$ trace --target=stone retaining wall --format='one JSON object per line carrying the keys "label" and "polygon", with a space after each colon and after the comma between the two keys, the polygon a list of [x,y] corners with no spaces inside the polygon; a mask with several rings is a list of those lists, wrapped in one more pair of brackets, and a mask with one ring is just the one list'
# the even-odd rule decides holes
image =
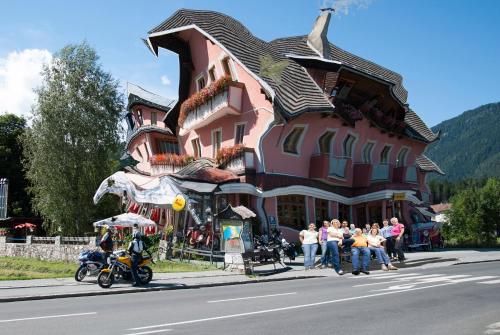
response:
{"label": "stone retaining wall", "polygon": [[18,257],[37,258],[43,260],[66,261],[77,261],[77,258],[80,252],[87,249],[94,249],[96,246],[94,240],[87,244],[81,244],[77,245],[69,244],[61,244],[61,236],[56,237],[54,243],[48,244],[36,244],[32,243],[32,237],[28,236],[25,243],[7,243],[7,240],[5,236],[0,236],[0,256]]}

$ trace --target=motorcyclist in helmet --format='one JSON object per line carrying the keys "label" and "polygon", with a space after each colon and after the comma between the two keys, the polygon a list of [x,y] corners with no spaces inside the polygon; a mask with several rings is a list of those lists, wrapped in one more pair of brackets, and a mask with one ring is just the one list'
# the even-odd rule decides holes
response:
{"label": "motorcyclist in helmet", "polygon": [[144,249],[144,245],[141,236],[140,232],[137,231],[133,233],[133,238],[129,245],[127,250],[131,254],[132,266],[131,270],[133,278],[133,287],[139,286],[142,284],[139,277],[137,272],[137,268],[139,263],[142,259],[142,253]]}

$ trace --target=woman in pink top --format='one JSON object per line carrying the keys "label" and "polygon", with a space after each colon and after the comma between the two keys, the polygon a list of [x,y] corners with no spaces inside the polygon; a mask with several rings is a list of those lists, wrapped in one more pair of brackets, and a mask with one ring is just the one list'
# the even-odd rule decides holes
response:
{"label": "woman in pink top", "polygon": [[391,217],[392,231],[391,231],[394,244],[394,248],[398,256],[399,263],[400,262],[404,262],[405,260],[405,256],[403,250],[403,236],[405,229],[404,225],[398,222],[398,218],[394,217],[392,219]]}

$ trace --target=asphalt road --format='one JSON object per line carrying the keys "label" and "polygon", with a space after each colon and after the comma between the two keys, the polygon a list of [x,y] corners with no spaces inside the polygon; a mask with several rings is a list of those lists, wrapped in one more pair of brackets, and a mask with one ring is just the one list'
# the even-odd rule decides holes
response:
{"label": "asphalt road", "polygon": [[4,303],[0,303],[0,334],[98,334],[115,335],[170,334],[313,334],[440,334],[500,334],[500,261],[429,269],[405,269],[388,273],[377,273],[355,276],[348,274],[341,277],[323,278],[208,288],[47,300]]}

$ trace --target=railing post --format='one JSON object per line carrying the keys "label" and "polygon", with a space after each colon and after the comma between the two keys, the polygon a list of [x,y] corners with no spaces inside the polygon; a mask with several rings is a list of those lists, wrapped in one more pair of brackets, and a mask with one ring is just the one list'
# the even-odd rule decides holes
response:
{"label": "railing post", "polygon": [[56,236],[54,241],[54,245],[60,246],[61,244],[61,236]]}
{"label": "railing post", "polygon": [[32,243],[33,237],[32,235],[28,235],[27,237],[26,235],[26,242],[24,242],[28,245],[31,245]]}

